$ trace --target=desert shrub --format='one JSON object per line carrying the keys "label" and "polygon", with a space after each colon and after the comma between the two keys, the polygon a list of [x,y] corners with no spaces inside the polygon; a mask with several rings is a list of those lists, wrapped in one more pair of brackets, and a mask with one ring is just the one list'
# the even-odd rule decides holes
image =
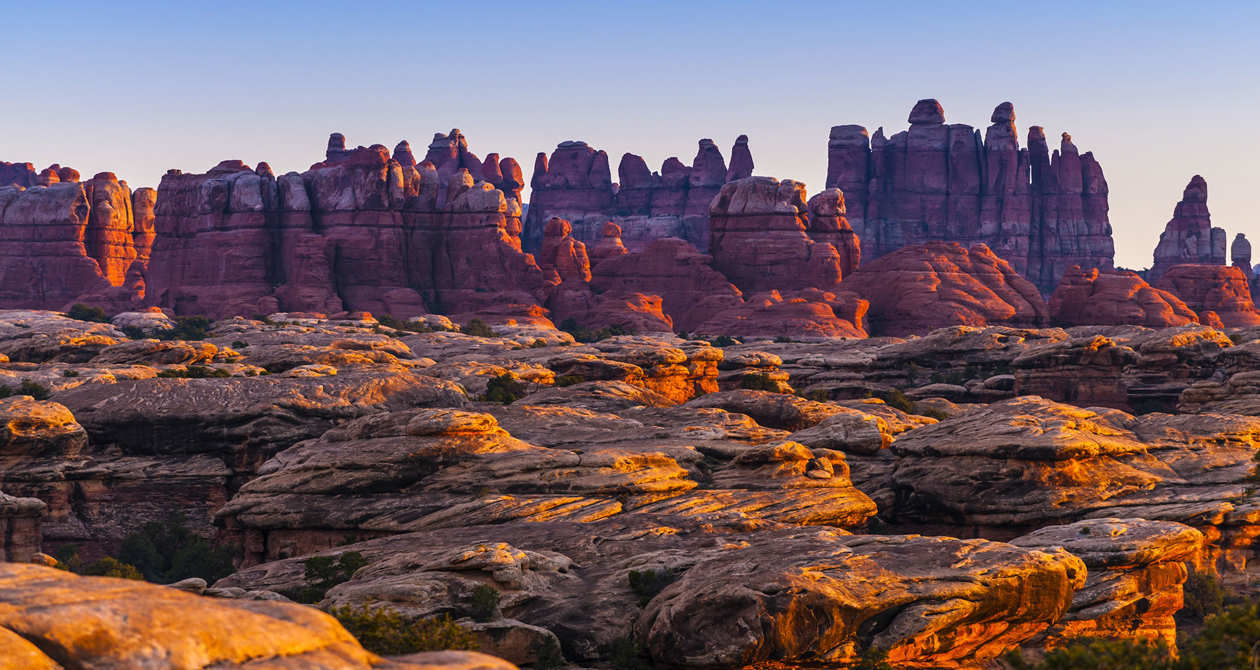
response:
{"label": "desert shrub", "polygon": [[78,573],[87,576],[98,576],[119,578],[142,581],[144,577],[140,571],[133,565],[122,562],[112,557],[105,557],[83,565]]}
{"label": "desert shrub", "polygon": [[0,385],[0,399],[9,397],[14,394],[14,390],[8,386],[4,386]]}
{"label": "desert shrub", "polygon": [[232,550],[225,547],[215,547],[208,541],[185,527],[181,516],[175,515],[162,522],[149,522],[123,540],[118,559],[137,567],[147,581],[165,584],[193,577],[199,577],[211,583],[233,572]]}
{"label": "desert shrub", "polygon": [[331,588],[349,580],[358,569],[368,564],[366,560],[357,550],[333,556],[313,556],[304,560],[304,574],[307,584],[301,587],[285,590],[282,594],[297,602],[311,604],[320,602]]}
{"label": "desert shrub", "polygon": [[649,601],[677,579],[678,575],[672,571],[648,569],[641,571],[633,570],[629,572],[628,577],[630,589],[639,599],[639,606],[646,606]]}
{"label": "desert shrub", "polygon": [[1179,670],[1205,670],[1219,668],[1260,668],[1260,604],[1232,606],[1207,617],[1203,628],[1199,633],[1180,645],[1181,649],[1180,663],[1173,667]]}
{"label": "desert shrub", "polygon": [[490,585],[482,584],[474,588],[470,597],[468,606],[469,614],[476,622],[487,622],[494,618],[497,611],[501,596],[497,589]]}
{"label": "desert shrub", "polygon": [[165,340],[204,340],[208,335],[213,323],[209,318],[202,316],[176,316],[175,321],[175,327],[170,329],[157,331],[154,336],[158,339]]}
{"label": "desert shrub", "polygon": [[892,390],[868,393],[866,397],[875,397],[881,399],[889,406],[907,413],[913,413],[915,408],[914,402],[909,399],[903,392],[898,389],[890,389]]}
{"label": "desert shrub", "polygon": [[774,338],[774,342],[779,343],[790,343],[794,341],[790,337],[781,335]]}
{"label": "desert shrub", "polygon": [[488,402],[495,402],[503,404],[509,404],[527,395],[527,389],[524,383],[514,378],[508,373],[491,378],[488,383],[483,399]]}
{"label": "desert shrub", "polygon": [[73,544],[68,544],[60,547],[54,554],[56,561],[55,568],[87,576],[101,576],[137,580],[143,580],[144,576],[135,566],[118,560],[112,557],[105,557],[85,564],[79,555],[78,546]]}
{"label": "desert shrub", "polygon": [[80,376],[79,371],[75,370],[68,370],[63,371],[63,378],[75,378]]}
{"label": "desert shrub", "polygon": [[51,396],[51,392],[49,388],[37,382],[25,378],[19,385],[14,393],[17,395],[27,395],[32,397],[36,400],[45,400]]}
{"label": "desert shrub", "polygon": [[710,344],[717,347],[729,347],[739,343],[739,342],[729,335],[721,335],[710,340]]}
{"label": "desert shrub", "polygon": [[606,645],[603,651],[611,667],[617,670],[649,670],[652,666],[643,647],[635,640],[629,637],[623,637],[615,639]]}
{"label": "desert shrub", "polygon": [[878,647],[872,646],[864,650],[852,667],[852,670],[893,670],[893,666],[887,662],[888,652]]}
{"label": "desert shrub", "polygon": [[1183,587],[1184,599],[1184,606],[1180,613],[1190,617],[1197,621],[1204,620],[1207,616],[1221,612],[1224,606],[1225,594],[1220,578],[1208,572],[1195,570],[1190,572]]}
{"label": "desert shrub", "polygon": [[608,327],[599,329],[590,329],[579,327],[575,319],[567,318],[560,325],[560,330],[567,332],[573,336],[578,342],[589,343],[603,340],[611,337],[629,334],[628,330],[620,324],[614,324]]}
{"label": "desert shrub", "polygon": [[331,608],[329,612],[368,650],[374,653],[389,656],[408,654],[426,651],[455,650],[475,650],[477,645],[471,633],[461,627],[447,615],[431,619],[423,619],[407,617],[390,608],[372,608],[362,605],[357,607],[349,606]]}
{"label": "desert shrub", "polygon": [[800,394],[805,398],[812,401],[821,402],[826,402],[830,400],[830,397],[827,391],[822,389],[816,389]]}
{"label": "desert shrub", "polygon": [[462,328],[462,332],[469,335],[480,337],[496,337],[496,334],[490,326],[480,319],[474,318]]}
{"label": "desert shrub", "polygon": [[1024,660],[1017,650],[1007,654],[1005,661],[1015,670],[1172,670],[1180,666],[1175,665],[1170,650],[1162,643],[1153,645],[1143,641],[1128,640],[1080,639],[1046,653],[1040,662],[1034,664]]}
{"label": "desert shrub", "polygon": [[73,319],[90,322],[96,322],[103,323],[109,320],[103,309],[99,307],[86,305],[81,303],[76,303],[67,311],[66,316]]}
{"label": "desert shrub", "polygon": [[562,651],[554,638],[548,637],[543,640],[535,643],[531,650],[534,656],[535,660],[532,666],[535,670],[553,670],[567,664]]}
{"label": "desert shrub", "polygon": [[240,340],[236,340],[231,343],[231,348],[236,349],[240,349],[249,347],[249,343]]}
{"label": "desert shrub", "polygon": [[560,387],[567,387],[585,382],[585,378],[581,375],[575,374],[568,374],[555,377],[555,386]]}
{"label": "desert shrub", "polygon": [[391,328],[395,330],[422,333],[432,332],[432,329],[422,322],[415,322],[399,319],[389,314],[386,314],[376,318],[381,325]]}
{"label": "desert shrub", "polygon": [[912,413],[920,416],[924,416],[936,419],[940,421],[950,418],[950,415],[939,409],[934,408],[915,403]]}
{"label": "desert shrub", "polygon": [[149,336],[143,329],[137,326],[130,325],[124,326],[121,329],[125,336],[134,340],[143,339],[147,339]]}
{"label": "desert shrub", "polygon": [[162,378],[226,378],[232,376],[226,371],[221,369],[195,365],[191,365],[181,369],[176,368],[160,371],[156,376]]}
{"label": "desert shrub", "polygon": [[775,392],[779,392],[780,388],[779,383],[771,379],[769,375],[764,373],[750,373],[742,376],[740,384],[740,388],[745,389]]}

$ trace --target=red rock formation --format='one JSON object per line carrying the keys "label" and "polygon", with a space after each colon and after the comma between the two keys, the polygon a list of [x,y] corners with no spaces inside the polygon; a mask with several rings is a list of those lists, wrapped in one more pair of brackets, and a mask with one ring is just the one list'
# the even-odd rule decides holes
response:
{"label": "red rock formation", "polygon": [[1206,319],[1208,311],[1215,313],[1225,328],[1260,326],[1260,311],[1253,302],[1247,280],[1240,268],[1232,266],[1183,264],[1170,267],[1154,285],[1180,297],[1193,309]]}
{"label": "red rock formation", "polygon": [[33,164],[29,163],[12,163],[0,161],[0,186],[6,186],[11,185],[25,188],[36,185],[35,179],[36,175]]}
{"label": "red rock formation", "polygon": [[736,140],[729,169],[718,147],[709,139],[700,139],[698,151],[690,167],[673,157],[666,160],[658,173],[653,173],[641,157],[630,153],[623,155],[618,166],[618,183],[612,183],[607,155],[581,142],[562,142],[548,159],[545,154],[539,154],[535,164],[530,205],[525,226],[525,247],[532,250],[540,247],[546,222],[555,216],[570,221],[576,238],[590,246],[601,238],[604,223],[611,221],[619,225],[626,245],[632,250],[640,250],[653,240],[668,237],[685,239],[700,249],[708,249],[708,219],[710,202],[724,183],[752,175],[753,163],[746,135]]}
{"label": "red rock formation", "polygon": [[609,222],[604,225],[601,238],[590,251],[589,254],[592,264],[596,265],[606,259],[618,257],[629,253],[621,238],[622,231],[619,225]]}
{"label": "red rock formation", "polygon": [[[406,140],[396,145],[393,158],[382,144],[346,150],[344,136],[332,134],[325,160],[301,175],[292,172],[275,179],[264,163],[254,172],[238,161],[226,161],[206,175],[168,174],[159,189],[157,211],[158,236],[149,273],[151,300],[174,311],[219,316],[261,314],[277,311],[338,313],[349,310],[408,317],[437,309],[457,314],[518,313],[531,319],[544,296],[542,271],[520,245],[520,205],[489,182],[475,180],[468,166],[485,175],[486,165],[467,150],[467,142],[457,129],[447,135],[437,134],[424,161],[417,165]],[[515,162],[505,158],[496,165],[508,168],[501,182],[519,189]]]}
{"label": "red rock formation", "polygon": [[695,332],[706,335],[790,337],[794,339],[822,337],[866,338],[865,316],[870,303],[847,291],[827,292],[811,288],[788,292],[772,291],[754,294],[740,304],[722,311],[695,327]]}
{"label": "red rock formation", "polygon": [[1224,229],[1212,227],[1207,202],[1207,183],[1201,176],[1195,175],[1184,190],[1182,199],[1175,208],[1173,218],[1167,223],[1154,252],[1154,264],[1147,274],[1147,280],[1154,282],[1175,265],[1186,264],[1224,265],[1226,237]]}
{"label": "red rock formation", "polygon": [[871,138],[864,127],[853,125],[834,126],[829,137],[827,187],[841,188],[848,202],[848,219],[863,242],[867,262],[903,247],[937,240],[986,244],[1045,292],[1052,291],[1060,276],[1071,266],[1112,268],[1114,247],[1107,215],[1107,186],[1100,167],[1089,152],[1082,156],[1065,133],[1059,150],[1050,155],[1041,127],[1030,127],[1028,149],[1019,149],[1012,104],[1004,103],[996,108],[983,141],[978,130],[963,124],[946,125],[943,110],[935,100],[921,100],[911,112],[909,129],[886,138],[881,127]]}
{"label": "red rock formation", "polygon": [[[18,186],[0,188],[0,307],[15,308],[63,309],[90,296],[93,303],[119,310],[124,309],[143,295],[143,284],[133,263],[137,256],[133,234],[132,195],[127,185],[109,173],[103,173],[82,184],[69,179],[78,175],[71,170],[50,170],[49,185],[24,189]],[[60,181],[60,172],[66,172],[66,181]]]}
{"label": "red rock formation", "polygon": [[830,212],[831,216],[819,224],[819,232],[834,239],[853,242],[843,257],[831,243],[812,240],[807,231],[810,227],[804,184],[789,180],[780,181],[769,177],[750,177],[725,184],[710,206],[711,246],[714,267],[745,292],[807,288],[834,289],[843,278],[844,270],[858,260],[857,245],[851,234],[844,238],[847,223],[842,225],[842,200],[836,191],[814,199],[820,215]]}
{"label": "red rock formation", "polygon": [[1120,325],[1129,324],[1160,328],[1198,323],[1200,318],[1179,298],[1170,292],[1152,287],[1136,273],[1117,271],[1100,272],[1097,268],[1086,271],[1075,265],[1063,277],[1049,302],[1051,322],[1066,327],[1085,325]]}
{"label": "red rock formation", "polygon": [[985,244],[975,244],[969,250],[956,243],[934,242],[903,248],[866,264],[842,283],[841,288],[855,293],[870,302],[869,331],[876,335],[902,335],[920,333],[951,325],[974,325],[1044,326],[1049,320],[1048,309],[1034,285],[1015,272],[1011,265],[994,254]]}
{"label": "red rock formation", "polygon": [[573,281],[585,283],[591,280],[591,267],[585,244],[574,239],[571,235],[572,229],[569,222],[558,218],[552,218],[546,225],[542,247],[539,255],[540,265],[545,274],[555,274],[560,281]]}
{"label": "red rock formation", "polygon": [[592,288],[597,292],[615,294],[641,293],[662,296],[662,311],[671,317],[674,324],[679,330],[690,332],[717,314],[740,306],[743,302],[741,292],[725,277],[711,267],[712,258],[699,252],[689,242],[676,238],[663,238],[652,242],[642,250],[605,258],[593,268]]}

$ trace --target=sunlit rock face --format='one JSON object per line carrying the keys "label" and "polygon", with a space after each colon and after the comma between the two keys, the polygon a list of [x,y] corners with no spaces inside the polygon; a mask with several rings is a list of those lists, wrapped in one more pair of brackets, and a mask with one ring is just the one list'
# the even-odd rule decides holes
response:
{"label": "sunlit rock face", "polygon": [[[37,565],[0,563],[0,655],[7,667],[39,670],[66,667],[162,667],[195,668],[299,667],[314,670],[369,670],[373,668],[448,668],[452,670],[478,667],[511,670],[516,666],[477,654],[458,653],[429,662],[386,661],[367,651],[329,614],[290,602],[265,602],[205,597],[139,581],[97,577],[81,577],[66,571]],[[82,635],[89,627],[96,634]]]}
{"label": "sunlit rock face", "polygon": [[[0,308],[63,309],[82,299],[120,312],[139,303],[145,294],[142,251],[146,255],[152,240],[152,224],[147,215],[152,189],[141,189],[133,194],[127,184],[111,173],[101,173],[82,183],[70,168],[47,169],[36,180],[10,179],[13,185],[0,187]],[[138,222],[133,213],[133,200],[145,209]]]}
{"label": "sunlit rock face", "polygon": [[887,137],[882,127],[871,136],[861,125],[834,126],[829,133],[827,187],[841,188],[848,203],[848,218],[863,245],[864,258],[869,262],[905,246],[934,241],[953,241],[968,245],[984,243],[1048,295],[1068,268],[1075,266],[1113,268],[1114,245],[1107,215],[1107,184],[1100,166],[1091,153],[1080,154],[1069,135],[1064,132],[1058,149],[1050,153],[1043,128],[1035,126],[1028,129],[1026,148],[1019,147],[1013,104],[1007,102],[996,107],[982,139],[980,130],[964,124],[946,124],[944,111],[936,100],[922,100],[911,110],[909,129]]}
{"label": "sunlit rock face", "polygon": [[1174,266],[1184,264],[1222,265],[1226,264],[1226,235],[1224,229],[1212,227],[1207,202],[1207,183],[1201,176],[1195,175],[1185,188],[1182,199],[1175,207],[1172,219],[1167,223],[1154,252],[1154,264],[1147,273],[1147,279],[1155,283]]}

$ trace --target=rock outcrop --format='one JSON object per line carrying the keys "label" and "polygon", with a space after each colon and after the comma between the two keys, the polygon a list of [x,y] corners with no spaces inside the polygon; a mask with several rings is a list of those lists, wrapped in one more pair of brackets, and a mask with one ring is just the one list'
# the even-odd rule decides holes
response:
{"label": "rock outcrop", "polygon": [[1226,235],[1224,229],[1212,227],[1207,202],[1207,183],[1201,176],[1195,174],[1184,190],[1182,199],[1175,207],[1172,219],[1167,223],[1154,252],[1154,264],[1147,273],[1147,279],[1155,283],[1172,267],[1182,264],[1226,265]]}
{"label": "rock outcrop", "polygon": [[1096,268],[1087,271],[1075,266],[1065,273],[1049,302],[1050,320],[1055,325],[1067,327],[1090,325],[1117,325],[1130,324],[1159,328],[1199,323],[1199,316],[1173,293],[1152,287],[1136,273],[1121,271],[1101,271]]}
{"label": "rock outcrop", "polygon": [[871,261],[905,246],[935,241],[952,241],[967,245],[985,243],[1046,294],[1052,291],[1065,271],[1073,266],[1113,268],[1114,245],[1107,216],[1107,185],[1100,166],[1091,153],[1081,154],[1065,132],[1058,150],[1050,153],[1042,127],[1030,127],[1026,148],[1020,148],[1014,121],[1014,107],[1008,102],[997,106],[982,140],[980,131],[964,124],[946,124],[943,109],[935,100],[920,100],[910,114],[910,128],[886,138],[882,128],[871,137],[861,125],[834,126],[830,132],[826,186],[842,189],[848,202],[848,219],[862,242],[865,259]]}
{"label": "rock outcrop", "polygon": [[[709,208],[710,246],[714,267],[744,292],[809,288],[834,291],[847,273],[852,271],[860,260],[860,248],[844,216],[845,208],[843,195],[831,188],[806,202],[805,185],[800,182],[763,177],[750,177],[724,184]],[[810,237],[816,219],[820,240]],[[843,253],[832,244],[833,240],[844,248]]]}
{"label": "rock outcrop", "polygon": [[1221,326],[1231,328],[1242,328],[1260,325],[1260,312],[1253,301],[1247,278],[1239,267],[1220,264],[1206,265],[1187,265],[1175,265],[1165,271],[1156,283],[1156,287],[1177,295],[1202,316],[1206,316],[1209,312],[1215,314]]}
{"label": "rock outcrop", "polygon": [[[178,312],[219,316],[266,314],[276,311],[338,313],[346,310],[410,316],[427,313],[431,304],[453,314],[512,311],[526,312],[545,298],[543,273],[519,243],[521,205],[490,182],[477,180],[489,170],[467,150],[466,140],[457,131],[436,137],[424,162],[416,165],[408,144],[400,143],[393,158],[383,145],[346,150],[339,134],[331,138],[326,160],[302,174],[291,173],[275,178],[263,163],[254,171],[238,161],[226,161],[204,175],[185,175],[173,170],[164,178],[157,195],[157,238],[149,269],[150,301]],[[490,176],[511,193],[519,195],[518,170],[505,158]]]}
{"label": "rock outcrop", "polygon": [[133,197],[143,208],[152,197],[148,188],[132,193],[126,183],[118,180],[112,173],[101,173],[86,182],[58,179],[55,171],[42,185],[0,187],[0,308],[63,309],[76,302],[87,301],[119,311],[135,304],[146,295],[138,249],[146,251],[152,240],[151,222],[143,217],[139,229],[133,214]]}
{"label": "rock outcrop", "polygon": [[209,598],[144,582],[102,577],[81,577],[65,571],[37,565],[0,563],[0,659],[7,668],[39,670],[69,667],[147,667],[239,669],[258,667],[299,667],[314,670],[396,670],[442,668],[464,670],[457,664],[387,661],[365,650],[331,615],[289,602],[271,602]]}
{"label": "rock outcrop", "polygon": [[1049,319],[1048,308],[1035,287],[982,243],[968,249],[955,242],[935,242],[900,249],[863,265],[839,287],[857,294],[870,303],[868,315],[871,334],[897,336],[923,333],[950,325],[1004,325],[1028,327],[1045,326]]}
{"label": "rock outcrop", "polygon": [[712,139],[702,139],[690,168],[673,156],[666,160],[658,172],[652,172],[640,156],[628,153],[623,155],[617,168],[617,182],[613,183],[608,154],[579,141],[562,142],[550,156],[538,153],[531,182],[530,208],[526,217],[524,239],[526,250],[540,249],[547,221],[556,216],[571,222],[576,239],[592,246],[600,239],[605,223],[612,222],[620,226],[622,239],[631,250],[639,250],[655,239],[673,237],[687,240],[702,251],[709,247],[709,205],[723,184],[751,176],[753,163],[746,136],[741,135],[734,144],[730,168]]}

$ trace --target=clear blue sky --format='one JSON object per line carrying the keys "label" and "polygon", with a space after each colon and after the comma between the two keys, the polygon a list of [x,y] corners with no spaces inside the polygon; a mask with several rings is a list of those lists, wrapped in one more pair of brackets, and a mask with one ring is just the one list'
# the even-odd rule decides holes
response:
{"label": "clear blue sky", "polygon": [[644,155],[655,169],[670,154],[689,162],[701,137],[713,137],[726,154],[737,134],[748,133],[758,173],[804,180],[813,190],[822,186],[828,128],[845,122],[900,130],[915,99],[941,99],[949,121],[984,127],[995,103],[1013,100],[1022,137],[1028,125],[1043,125],[1052,139],[1065,130],[1101,160],[1111,187],[1111,213],[1120,264],[1144,268],[1185,183],[1197,172],[1208,179],[1213,221],[1230,233],[1246,232],[1260,253],[1260,2],[973,3],[724,2],[377,2],[37,3],[2,0],[4,68],[0,68],[0,160],[71,164],[86,175],[109,169],[136,186],[155,185],[167,167],[202,172],[222,159],[268,160],[276,171],[301,170],[321,158],[328,132],[343,131],[351,145],[410,141],[421,152],[434,131],[460,127],[479,156],[494,151],[519,158],[528,176],[534,154],[567,139],[582,139],[608,151],[614,164],[625,150]]}

